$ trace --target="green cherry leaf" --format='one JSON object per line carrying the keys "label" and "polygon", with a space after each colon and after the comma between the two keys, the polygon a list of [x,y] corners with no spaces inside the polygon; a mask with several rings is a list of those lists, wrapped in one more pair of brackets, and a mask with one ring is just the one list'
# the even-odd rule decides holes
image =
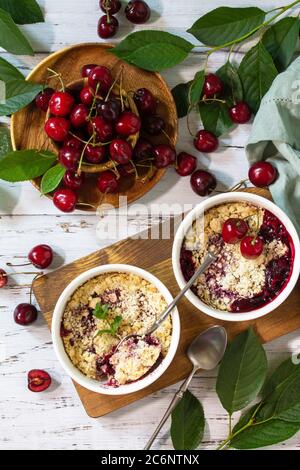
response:
{"label": "green cherry leaf", "polygon": [[0,80],[5,82],[6,83],[12,80],[25,80],[24,77],[20,71],[15,67],[4,59],[0,57]]}
{"label": "green cherry leaf", "polygon": [[229,345],[221,362],[216,385],[216,391],[223,406],[230,415],[235,411],[241,410],[251,402],[257,395],[261,389],[264,383],[267,371],[267,361],[264,349],[252,328],[250,328],[236,337]]}
{"label": "green cherry leaf", "polygon": [[199,104],[199,110],[204,129],[210,131],[218,137],[228,132],[234,125],[229,115],[227,105],[219,102],[205,103],[204,102]]}
{"label": "green cherry leaf", "polygon": [[0,104],[0,116],[7,116],[16,112],[31,103],[36,96],[42,89],[42,85],[31,83],[24,80],[19,79],[15,79],[9,81],[6,85],[6,100],[4,104]]}
{"label": "green cherry leaf", "polygon": [[181,400],[173,411],[172,413],[171,436],[173,445],[175,450],[193,450],[197,448],[201,442],[203,437],[205,424],[205,420],[203,408],[200,402],[192,393],[187,390]]}
{"label": "green cherry leaf", "polygon": [[216,74],[222,81],[224,85],[224,92],[221,94],[233,104],[236,102],[243,100],[243,88],[241,80],[237,69],[234,65],[227,61],[222,67],[217,70]]}
{"label": "green cherry leaf", "polygon": [[192,82],[187,82],[189,83],[182,83],[175,86],[172,90],[172,94],[176,105],[178,118],[181,118],[187,115],[189,108],[189,92],[190,86]]}
{"label": "green cherry leaf", "polygon": [[202,70],[196,73],[194,78],[190,85],[189,92],[189,102],[190,106],[193,106],[197,104],[201,98],[205,77],[205,70]]}
{"label": "green cherry leaf", "polygon": [[39,5],[36,0],[0,0],[0,8],[8,12],[11,16],[15,23],[22,25],[23,24],[31,24],[40,22],[44,22],[44,19],[42,11]]}
{"label": "green cherry leaf", "polygon": [[0,160],[8,153],[12,151],[12,147],[9,129],[7,127],[1,126],[0,127]]}
{"label": "green cherry leaf", "polygon": [[18,55],[34,55],[34,51],[26,38],[21,31],[14,22],[11,16],[4,10],[0,8],[0,47],[4,48],[8,52]]}
{"label": "green cherry leaf", "polygon": [[63,178],[66,171],[64,167],[59,164],[58,164],[47,170],[44,174],[41,183],[41,190],[42,194],[47,194],[55,190],[59,185]]}
{"label": "green cherry leaf", "polygon": [[279,70],[282,70],[288,67],[293,57],[297,47],[299,35],[300,22],[298,18],[294,17],[287,17],[278,21],[267,30],[263,36],[262,41],[266,49],[270,54]]}
{"label": "green cherry leaf", "polygon": [[262,42],[260,42],[249,50],[242,60],[239,69],[239,74],[241,78],[244,90],[244,96],[245,100],[253,111],[257,113],[262,99],[271,86],[278,73],[273,61],[272,57],[266,49]]}
{"label": "green cherry leaf", "polygon": [[229,42],[234,41],[243,36],[249,33],[263,23],[266,13],[257,7],[240,8],[220,7],[211,11],[198,19],[188,31],[190,33],[197,39],[206,45],[213,46],[220,46]]}
{"label": "green cherry leaf", "polygon": [[0,179],[11,182],[16,182],[29,180],[41,176],[53,165],[57,158],[54,154],[48,151],[28,150],[18,151],[10,152],[0,160]]}

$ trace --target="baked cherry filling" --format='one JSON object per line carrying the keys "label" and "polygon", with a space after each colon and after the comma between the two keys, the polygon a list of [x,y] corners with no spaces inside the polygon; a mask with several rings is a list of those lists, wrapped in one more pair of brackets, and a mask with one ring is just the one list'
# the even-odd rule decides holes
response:
{"label": "baked cherry filling", "polygon": [[[288,282],[292,271],[294,252],[292,240],[286,228],[278,218],[268,210],[264,210],[262,220],[256,230],[256,236],[262,239],[267,251],[263,256],[266,263],[262,266],[258,264],[259,260],[248,261],[237,255],[237,251],[229,252],[237,248],[226,248],[230,246],[224,242],[221,235],[215,234],[209,237],[207,245],[218,247],[219,251],[219,256],[197,283],[191,290],[206,303],[211,303],[201,296],[204,284],[209,293],[208,297],[215,299],[225,299],[227,303],[227,311],[236,313],[250,311],[260,308],[276,298]],[[261,278],[260,290],[256,292],[249,290],[241,296],[237,290],[228,288],[227,284],[224,280],[232,266],[242,265],[239,271],[241,278],[247,275],[247,267],[253,268],[252,274],[255,278],[257,265],[258,274]],[[197,250],[187,249],[185,240],[181,250],[180,259],[181,270],[186,281],[190,279],[194,273],[197,265]],[[237,279],[236,284],[244,280]],[[217,309],[216,305],[211,305]]]}

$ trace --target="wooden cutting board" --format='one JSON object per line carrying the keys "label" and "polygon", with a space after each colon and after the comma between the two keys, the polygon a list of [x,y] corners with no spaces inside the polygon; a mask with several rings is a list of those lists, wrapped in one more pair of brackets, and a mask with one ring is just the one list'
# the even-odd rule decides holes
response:
{"label": "wooden cutting board", "polygon": [[[267,342],[300,328],[300,281],[284,304],[266,316],[259,319],[247,322],[223,322],[213,319],[197,310],[188,300],[184,299],[178,305],[181,321],[181,338],[177,353],[171,365],[161,378],[146,389],[131,394],[119,396],[110,396],[98,394],[90,391],[75,383],[76,388],[87,414],[91,417],[99,417],[125,406],[161,389],[177,382],[187,376],[191,369],[191,365],[186,357],[186,350],[191,341],[203,330],[217,323],[224,325],[228,333],[229,339],[252,325],[263,342]],[[171,255],[173,238],[169,240],[133,239],[127,239],[78,260],[36,280],[33,287],[34,293],[46,320],[50,328],[53,310],[57,300],[64,288],[78,275],[87,270],[103,264],[114,263],[120,263],[131,264],[146,269],[159,278],[168,288],[174,296],[178,293],[178,287],[172,270]],[[265,190],[249,190],[269,198],[271,194]]]}

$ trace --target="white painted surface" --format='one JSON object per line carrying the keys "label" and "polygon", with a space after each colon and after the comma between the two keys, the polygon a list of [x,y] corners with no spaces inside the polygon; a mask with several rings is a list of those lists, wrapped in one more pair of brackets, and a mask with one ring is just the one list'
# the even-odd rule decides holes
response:
{"label": "white painted surface", "polygon": [[[41,317],[36,324],[28,328],[19,327],[14,323],[12,314],[16,304],[27,300],[31,276],[18,276],[0,295],[0,449],[141,449],[164,411],[177,387],[170,387],[130,406],[103,418],[92,419],[87,416],[69,378],[64,374],[54,355],[49,330]],[[97,241],[95,234],[97,217],[78,212],[71,215],[64,215],[55,210],[48,199],[42,198],[30,184],[7,184],[0,181],[0,267],[13,260],[21,261],[32,246],[44,242],[51,244],[67,263],[116,240]],[[97,0],[39,0],[46,14],[46,24],[23,26],[37,53],[35,57],[13,57],[3,51],[1,55],[19,66],[25,75],[50,52],[70,44],[97,40],[96,26],[99,13]],[[200,164],[214,171],[223,184],[231,186],[246,175],[247,166],[243,148],[250,128],[246,124],[222,139],[219,151],[211,156],[198,155]],[[146,27],[166,30],[188,37],[184,31],[202,14],[216,6],[224,4],[223,0],[214,0],[207,2],[172,0],[147,0],[155,12],[152,22]],[[195,378],[190,389],[201,399],[204,406],[208,424],[206,429],[203,447],[211,450],[227,433],[226,414],[220,405],[214,391],[216,373],[212,372]],[[180,193],[180,202],[196,204],[198,197],[192,192],[186,179],[179,179],[171,169],[167,175],[154,190],[142,199],[148,206],[152,203],[176,201]],[[277,364],[292,352],[300,351],[300,336],[298,331],[267,345],[268,357],[273,365]],[[26,389],[26,374],[32,368],[45,368],[58,381],[47,393],[33,394]],[[203,56],[193,54],[183,64],[163,74],[171,87],[183,80],[190,79],[203,61]],[[182,119],[178,149],[194,151],[184,123]],[[166,425],[155,445],[156,449],[171,449],[171,443]],[[139,221],[132,215],[128,221],[130,234],[151,222],[144,217]],[[227,53],[221,52],[211,56],[209,65],[212,71],[224,63]],[[300,434],[287,442],[273,447],[277,449],[291,449],[300,448]],[[119,14],[121,26],[117,40],[132,31],[132,26]],[[261,7],[271,9],[278,5],[277,1],[265,0],[256,3]],[[252,3],[241,0],[230,0],[229,5],[247,6]],[[240,60],[241,54],[237,52],[235,59]],[[197,128],[196,120],[191,124]]]}

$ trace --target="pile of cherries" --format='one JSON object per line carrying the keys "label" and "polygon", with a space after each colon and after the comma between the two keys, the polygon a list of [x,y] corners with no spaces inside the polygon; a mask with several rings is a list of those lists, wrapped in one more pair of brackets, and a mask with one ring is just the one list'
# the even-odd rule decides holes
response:
{"label": "pile of cherries", "polygon": [[[44,244],[35,246],[28,254],[28,263],[22,265],[20,266],[25,266],[29,264],[39,269],[45,269],[49,267],[53,260],[53,249],[48,245]],[[37,320],[38,316],[38,311],[31,301],[32,293],[32,288],[31,286],[30,295],[30,303],[22,303],[17,306],[14,311],[14,320],[18,325],[25,326],[29,326]],[[46,390],[51,384],[51,378],[47,371],[35,369],[28,372],[28,389],[34,392],[40,392]],[[4,269],[0,269],[0,288],[7,286],[9,276],[20,274],[22,273],[12,273],[8,275]],[[25,274],[35,274],[37,273],[24,273]],[[8,263],[9,266],[14,266],[10,263]],[[38,273],[36,275],[40,275],[43,273]]]}
{"label": "pile of cherries", "polygon": [[[105,14],[99,19],[98,26],[98,34],[100,38],[106,39],[114,36],[117,32],[119,27],[119,23],[117,19],[114,15],[118,13],[121,10],[122,4],[120,0],[100,0],[99,4],[101,9]],[[151,15],[150,9],[148,5],[145,1],[139,0],[131,0],[125,8],[125,15],[127,19],[131,22],[135,24],[141,24],[146,23],[149,19]]]}

